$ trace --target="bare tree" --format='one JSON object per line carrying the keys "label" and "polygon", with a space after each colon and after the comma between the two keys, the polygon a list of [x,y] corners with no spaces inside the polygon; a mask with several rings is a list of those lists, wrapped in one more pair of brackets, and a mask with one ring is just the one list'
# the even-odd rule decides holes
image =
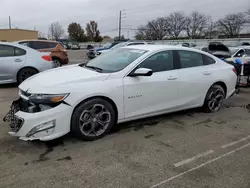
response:
{"label": "bare tree", "polygon": [[230,14],[226,15],[223,19],[218,20],[216,24],[219,31],[221,33],[225,35],[230,38],[233,37],[237,36],[241,33],[240,32],[244,25],[247,21],[245,14],[241,13],[238,13],[234,14]]}
{"label": "bare tree", "polygon": [[250,16],[250,7],[245,13],[246,15]]}
{"label": "bare tree", "polygon": [[43,40],[47,39],[45,35],[45,33],[39,31],[38,34],[38,39],[42,40],[43,38]]}
{"label": "bare tree", "polygon": [[102,37],[100,35],[100,31],[98,30],[98,26],[97,22],[93,21],[89,21],[91,22],[87,23],[86,28],[87,35],[89,39],[93,41],[98,42],[102,41]]}
{"label": "bare tree", "polygon": [[165,18],[165,27],[167,30],[168,34],[172,37],[177,38],[180,34],[185,28],[185,25],[187,21],[187,19],[184,14],[183,12],[174,12],[169,15],[169,16]]}
{"label": "bare tree", "polygon": [[136,33],[136,37],[137,39],[146,40],[162,40],[163,37],[166,36],[166,29],[165,24],[166,26],[166,20],[162,17],[160,17],[156,19],[148,22],[147,25],[139,27]]}
{"label": "bare tree", "polygon": [[191,13],[191,15],[187,18],[186,25],[186,29],[187,35],[191,38],[198,38],[205,34],[208,28],[208,25],[211,20],[210,16],[208,16],[204,14],[200,13],[196,11],[195,11]]}
{"label": "bare tree", "polygon": [[61,26],[59,22],[54,22],[52,23],[51,23],[49,27],[48,36],[52,39],[57,40],[64,35],[64,30],[62,26]]}

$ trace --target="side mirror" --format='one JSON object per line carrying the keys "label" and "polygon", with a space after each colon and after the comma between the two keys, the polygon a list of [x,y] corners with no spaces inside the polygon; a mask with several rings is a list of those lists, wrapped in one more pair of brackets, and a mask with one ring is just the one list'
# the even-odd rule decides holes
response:
{"label": "side mirror", "polygon": [[143,68],[139,68],[134,71],[134,72],[129,75],[129,76],[133,77],[140,76],[150,76],[154,73],[153,72],[151,69]]}
{"label": "side mirror", "polygon": [[241,57],[247,57],[247,55],[245,54]]}

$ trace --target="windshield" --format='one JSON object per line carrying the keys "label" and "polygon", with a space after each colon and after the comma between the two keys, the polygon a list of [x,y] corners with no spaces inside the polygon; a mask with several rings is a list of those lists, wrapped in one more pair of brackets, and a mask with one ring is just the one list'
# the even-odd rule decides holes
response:
{"label": "windshield", "polygon": [[105,54],[103,54],[92,60],[87,63],[86,67],[94,67],[100,70],[105,73],[110,73],[119,71],[123,69],[134,61],[148,51],[135,49],[127,48],[119,48],[114,50],[113,50]]}
{"label": "windshield", "polygon": [[118,48],[126,46],[127,43],[125,42],[121,42],[123,43],[120,43],[116,45],[111,48],[112,50]]}
{"label": "windshield", "polygon": [[231,54],[235,54],[239,49],[240,48],[232,48],[230,49],[231,53]]}

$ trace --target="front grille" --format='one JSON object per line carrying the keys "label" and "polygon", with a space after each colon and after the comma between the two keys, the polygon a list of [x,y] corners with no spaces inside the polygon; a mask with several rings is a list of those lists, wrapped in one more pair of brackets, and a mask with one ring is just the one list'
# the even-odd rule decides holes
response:
{"label": "front grille", "polygon": [[24,122],[25,121],[21,118],[16,116],[15,113],[22,109],[23,108],[22,105],[20,105],[22,99],[19,99],[15,101],[14,100],[11,106],[9,111],[4,118],[3,121],[9,123],[9,125],[12,131],[17,132],[19,131],[22,126]]}

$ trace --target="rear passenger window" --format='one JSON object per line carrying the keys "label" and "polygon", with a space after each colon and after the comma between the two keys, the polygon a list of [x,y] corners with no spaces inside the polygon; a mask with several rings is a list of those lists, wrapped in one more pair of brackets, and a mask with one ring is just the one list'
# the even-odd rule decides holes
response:
{"label": "rear passenger window", "polygon": [[195,52],[190,51],[186,51],[182,50],[183,51],[178,51],[179,55],[181,68],[188,68],[200,66],[203,66],[203,59],[202,54]]}
{"label": "rear passenger window", "polygon": [[22,56],[26,54],[26,51],[20,48],[15,48],[15,56]]}
{"label": "rear passenger window", "polygon": [[48,43],[47,46],[48,44],[48,48],[55,48],[57,45],[57,43]]}
{"label": "rear passenger window", "polygon": [[205,55],[203,55],[204,66],[205,65],[210,65],[216,63],[216,61],[212,58]]}
{"label": "rear passenger window", "polygon": [[38,41],[31,41],[30,43],[30,47],[34,49],[45,49],[57,47],[55,46],[58,44],[54,43],[46,42]]}
{"label": "rear passenger window", "polygon": [[14,47],[10,46],[2,45],[0,45],[0,57],[10,57],[14,56]]}
{"label": "rear passenger window", "polygon": [[30,47],[34,49],[42,49],[40,43],[41,42],[31,41],[30,43]]}

